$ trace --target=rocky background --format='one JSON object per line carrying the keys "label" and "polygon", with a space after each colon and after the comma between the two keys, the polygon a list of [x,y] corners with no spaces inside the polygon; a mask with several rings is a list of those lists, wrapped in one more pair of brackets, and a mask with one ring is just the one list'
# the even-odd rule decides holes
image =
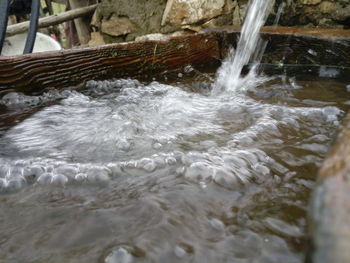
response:
{"label": "rocky background", "polygon": [[[215,27],[227,25],[241,25],[246,12],[248,0],[102,0],[97,9],[92,19],[91,25],[93,30],[89,45],[97,45],[107,43],[129,41],[148,38],[150,39],[154,38],[158,39],[167,34],[179,33],[187,31],[197,31],[203,28]],[[350,28],[350,0],[276,0],[273,13],[269,17],[268,24],[273,24],[279,9],[283,10],[278,25],[289,26],[317,27],[328,28]]]}

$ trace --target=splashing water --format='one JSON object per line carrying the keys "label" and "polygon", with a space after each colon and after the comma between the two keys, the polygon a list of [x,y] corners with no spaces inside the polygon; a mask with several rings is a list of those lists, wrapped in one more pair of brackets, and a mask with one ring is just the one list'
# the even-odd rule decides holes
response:
{"label": "splashing water", "polygon": [[[231,260],[239,262],[302,262],[300,249],[294,244],[302,242],[306,201],[296,196],[305,194],[313,185],[312,177],[326,152],[332,136],[344,112],[328,99],[334,97],[335,85],[331,82],[327,93],[317,91],[313,86],[271,83],[267,87],[254,87],[248,93],[227,94],[223,96],[209,96],[200,92],[190,92],[179,87],[153,82],[145,85],[135,80],[116,80],[112,81],[90,81],[85,92],[70,91],[56,96],[65,98],[53,105],[47,106],[9,129],[0,138],[0,193],[1,224],[0,230],[3,235],[0,258],[7,262],[13,252],[22,263],[29,257],[38,262],[48,262],[44,255],[56,255],[51,262],[98,262],[102,255],[106,262],[118,262],[122,259],[136,261],[140,258],[145,262],[227,262]],[[39,103],[36,96],[31,97],[18,95],[9,97],[3,102],[12,107]],[[320,97],[309,100],[303,95],[312,91]],[[28,249],[22,249],[29,244],[35,244],[35,255]],[[288,207],[288,218],[283,214]],[[346,94],[341,94],[341,98],[346,100]],[[290,213],[297,215],[290,220]],[[71,233],[66,245],[67,233]]]}
{"label": "splashing water", "polygon": [[226,91],[234,91],[247,89],[251,86],[255,86],[260,83],[266,80],[262,78],[258,79],[255,72],[256,67],[254,67],[246,77],[241,78],[241,72],[244,66],[248,64],[253,59],[252,63],[258,63],[264,51],[264,45],[262,42],[259,46],[260,37],[259,32],[261,28],[265,23],[267,18],[274,3],[274,0],[250,0],[248,5],[249,7],[242,29],[240,38],[237,46],[236,53],[232,50],[230,51],[228,56],[221,67],[218,71],[216,81],[213,89],[212,94],[216,95]]}

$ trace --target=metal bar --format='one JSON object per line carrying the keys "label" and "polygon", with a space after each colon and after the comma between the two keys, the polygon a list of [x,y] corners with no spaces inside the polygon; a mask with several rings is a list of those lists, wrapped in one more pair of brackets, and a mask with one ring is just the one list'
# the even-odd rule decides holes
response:
{"label": "metal bar", "polygon": [[28,33],[25,46],[23,53],[24,54],[32,53],[36,37],[37,30],[38,28],[38,24],[40,9],[40,0],[32,0],[31,11],[30,24]]}
{"label": "metal bar", "polygon": [[10,4],[10,0],[0,0],[0,55],[2,50],[5,38],[7,26],[8,20],[9,8]]}

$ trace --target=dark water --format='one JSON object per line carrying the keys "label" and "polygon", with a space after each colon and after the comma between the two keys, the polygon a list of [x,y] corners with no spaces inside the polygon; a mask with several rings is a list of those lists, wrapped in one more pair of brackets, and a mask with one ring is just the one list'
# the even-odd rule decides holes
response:
{"label": "dark water", "polygon": [[274,262],[278,263],[303,262],[307,206],[318,168],[325,156],[350,103],[350,95],[346,87],[350,83],[338,82],[331,78],[309,77],[293,78],[277,76],[270,80],[257,78],[240,91],[210,96],[212,75],[192,74],[190,79],[185,71],[177,80],[167,84],[161,82],[141,83],[135,80],[90,81],[87,88],[80,92],[72,90],[52,92],[39,96],[25,96],[21,94],[9,94],[1,100],[0,177],[0,262],[200,262]]}

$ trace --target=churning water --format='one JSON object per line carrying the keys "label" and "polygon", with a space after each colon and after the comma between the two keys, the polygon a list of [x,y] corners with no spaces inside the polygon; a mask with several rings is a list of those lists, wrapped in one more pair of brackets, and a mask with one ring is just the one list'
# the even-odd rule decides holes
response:
{"label": "churning water", "polygon": [[208,81],[205,75],[197,74],[187,65],[179,82],[165,84],[159,82],[144,83],[129,79],[106,81],[89,81],[84,91],[67,90],[59,92],[52,91],[39,96],[28,96],[18,93],[10,93],[0,100],[1,113],[0,120],[0,262],[124,262],[260,262],[302,262],[306,223],[305,216],[308,198],[318,169],[338,128],[340,120],[350,103],[346,84],[327,78],[290,78],[286,76],[260,77],[252,70],[246,78],[232,77],[233,71],[220,69],[216,81]]}
{"label": "churning water", "polygon": [[[257,85],[254,83],[255,77],[249,74],[245,77],[241,77],[241,72],[244,66],[250,62],[255,64],[259,63],[265,50],[266,44],[261,40],[259,32],[261,28],[265,23],[267,18],[274,3],[274,0],[250,0],[248,5],[249,7],[242,29],[239,41],[237,45],[236,51],[231,50],[230,54],[223,63],[221,67],[218,71],[217,78],[212,93],[217,94],[223,92],[240,90],[249,88],[249,85]],[[254,67],[251,73],[253,74],[256,70]]]}
{"label": "churning water", "polygon": [[[204,82],[196,76],[175,84],[162,84],[158,82],[143,84],[135,80],[91,81],[84,92],[70,91],[31,97],[15,93],[5,96],[1,102],[7,109],[2,115],[2,135],[0,139],[0,188],[2,192],[0,196],[0,262],[226,262],[302,262],[307,201],[317,171],[349,103],[345,84],[322,78],[322,82],[297,80],[280,76],[242,92],[228,93],[217,96],[210,96],[210,83]],[[51,102],[54,97],[62,98]]]}

